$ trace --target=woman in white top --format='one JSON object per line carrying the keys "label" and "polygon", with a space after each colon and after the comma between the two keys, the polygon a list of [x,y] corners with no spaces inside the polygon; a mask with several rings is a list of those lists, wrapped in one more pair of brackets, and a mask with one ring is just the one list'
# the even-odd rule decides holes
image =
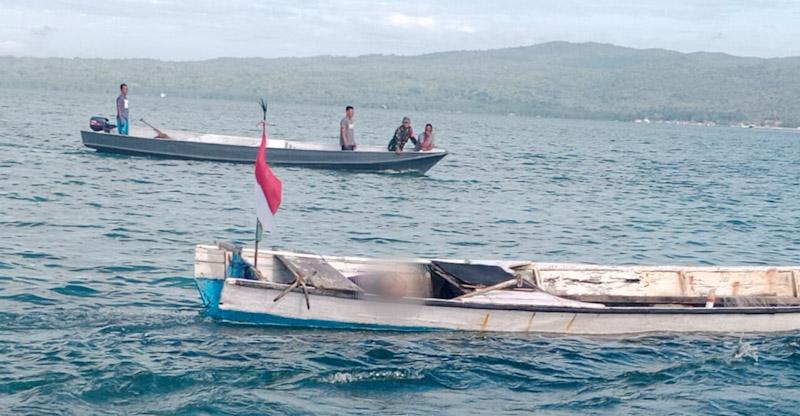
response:
{"label": "woman in white top", "polygon": [[433,150],[434,144],[434,140],[433,127],[431,123],[426,124],[424,133],[420,134],[418,138],[417,137],[417,142],[415,147],[415,151],[428,151]]}

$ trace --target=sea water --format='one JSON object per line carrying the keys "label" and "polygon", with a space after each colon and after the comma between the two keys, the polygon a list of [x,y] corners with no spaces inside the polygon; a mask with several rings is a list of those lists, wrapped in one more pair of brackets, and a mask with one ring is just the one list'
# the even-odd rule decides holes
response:
{"label": "sea water", "polygon": [[[653,335],[644,337],[550,337],[518,334],[394,334],[355,331],[308,331],[223,324],[204,317],[192,279],[194,244],[221,240],[251,244],[255,221],[252,200],[253,166],[99,154],[81,146],[79,130],[87,128],[89,116],[113,116],[114,94],[0,90],[0,414],[795,414],[800,405],[800,335]],[[337,107],[282,105],[277,100],[270,105],[270,137],[338,142],[338,123],[348,103],[356,105],[356,137],[360,144],[384,145],[405,115],[419,131],[429,121],[437,133],[437,145],[452,152],[426,175],[345,172],[277,167],[273,169],[285,184],[277,231],[267,235],[263,245],[324,254],[524,260],[613,264],[782,265],[800,263],[800,132],[360,108],[358,103],[343,102]],[[163,128],[259,136],[257,102],[141,97],[131,88],[131,117]]]}

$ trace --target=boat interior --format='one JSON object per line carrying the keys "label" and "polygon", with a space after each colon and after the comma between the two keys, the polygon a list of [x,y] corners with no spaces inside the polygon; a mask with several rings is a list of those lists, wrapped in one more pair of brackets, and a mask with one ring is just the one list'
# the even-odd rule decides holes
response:
{"label": "boat interior", "polygon": [[[185,131],[169,130],[158,130],[168,136],[162,140],[175,140],[214,144],[257,147],[260,145],[260,136],[249,137],[217,134],[201,133]],[[269,138],[267,147],[271,149],[275,148],[320,151],[341,151],[339,144],[334,140],[329,143],[313,143],[295,139],[279,139]],[[150,128],[133,127],[129,130],[131,136],[155,139],[159,138],[157,132]],[[373,146],[359,145],[355,152],[389,152],[384,146]],[[438,149],[434,149],[429,151],[419,153],[440,153],[444,150]]]}
{"label": "boat interior", "polygon": [[288,290],[312,290],[318,294],[358,297],[365,296],[418,299],[434,299],[468,303],[562,306],[590,308],[619,307],[759,307],[800,305],[800,267],[758,267],[610,266],[519,261],[476,261],[408,259],[404,260],[310,255],[285,251],[259,250],[258,268],[252,268],[254,251],[223,243],[215,245],[199,245],[196,250],[195,277],[232,277],[264,282]]}

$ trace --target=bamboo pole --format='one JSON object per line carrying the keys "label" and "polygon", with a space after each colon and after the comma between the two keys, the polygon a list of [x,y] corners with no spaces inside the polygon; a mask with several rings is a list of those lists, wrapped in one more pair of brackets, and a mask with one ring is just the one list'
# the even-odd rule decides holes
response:
{"label": "bamboo pole", "polygon": [[470,297],[487,293],[491,291],[498,290],[506,289],[510,287],[518,285],[518,280],[516,277],[512,279],[495,285],[490,286],[467,293],[458,297],[454,298],[454,300],[458,300]]}
{"label": "bamboo pole", "polygon": [[305,297],[307,307],[310,311],[310,304],[309,295],[306,284],[305,278],[295,266],[291,262],[287,260],[281,255],[274,256],[279,259],[294,276],[295,280],[292,285],[284,291],[286,293],[282,293],[274,300],[276,301],[283,297],[289,291],[295,288],[299,285],[301,286]]}

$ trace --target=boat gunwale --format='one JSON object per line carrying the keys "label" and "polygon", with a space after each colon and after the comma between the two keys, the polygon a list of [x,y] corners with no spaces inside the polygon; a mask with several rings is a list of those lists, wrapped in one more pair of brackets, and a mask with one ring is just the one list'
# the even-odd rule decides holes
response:
{"label": "boat gunwale", "polygon": [[[635,315],[650,314],[694,315],[724,315],[728,314],[759,315],[800,313],[800,305],[786,306],[728,307],[670,307],[666,306],[648,307],[605,306],[597,308],[570,306],[559,306],[464,302],[446,299],[405,297],[401,298],[390,298],[367,294],[357,294],[353,292],[337,291],[307,287],[309,295],[332,297],[356,301],[363,301],[367,302],[382,301],[397,304],[408,304],[424,306],[528,312],[541,312],[591,314],[631,314]],[[227,284],[258,289],[284,291],[290,284],[235,278],[194,277],[196,279],[223,280]],[[303,293],[302,288],[295,288],[289,292]]]}
{"label": "boat gunwale", "polygon": [[[439,156],[444,157],[450,153],[445,149],[436,149],[429,151],[413,151],[396,153],[388,150],[377,150],[382,148],[378,146],[367,146],[376,150],[361,150],[357,149],[349,152],[357,153],[378,154],[395,154],[399,156],[403,158],[403,162],[410,160],[425,159]],[[225,143],[219,143],[200,141],[183,138],[169,138],[147,137],[132,135],[127,135],[123,137],[130,139],[170,142],[179,142],[208,145],[211,146],[228,146],[242,148],[258,148],[258,144],[252,146],[239,144]],[[343,151],[332,148],[328,149],[298,148],[278,147],[269,147],[268,145],[267,150],[289,150],[307,152],[325,152],[338,154]],[[120,136],[116,134],[86,130],[81,130],[82,138],[82,142],[88,147],[94,147],[87,144],[83,136],[84,133],[104,136]],[[316,142],[305,142],[288,139],[279,139],[287,142],[291,142],[316,145],[324,145]],[[127,147],[104,145],[102,147],[128,150],[133,151],[141,151]],[[227,137],[248,138],[241,136],[229,136]],[[388,161],[380,163],[390,163],[393,161]],[[365,162],[352,162],[365,164]],[[171,156],[176,154],[169,153]],[[400,156],[401,155],[410,155],[408,156]],[[374,162],[366,162],[367,163],[376,163]]]}
{"label": "boat gunwale", "polygon": [[[800,265],[768,266],[691,266],[669,265],[628,265],[618,266],[584,263],[566,263],[540,262],[525,260],[503,260],[430,258],[407,258],[399,259],[372,257],[322,255],[275,249],[259,249],[259,255],[279,255],[312,258],[348,263],[375,263],[382,264],[387,262],[396,263],[421,264],[426,265],[433,261],[437,261],[470,264],[494,265],[502,267],[510,271],[517,271],[534,269],[538,271],[595,271],[599,272],[616,271],[643,272],[747,272],[752,271],[767,272],[771,271],[782,272],[800,271]],[[198,248],[216,250],[221,250],[217,244],[196,244],[195,253]],[[243,252],[252,255],[255,250],[251,247],[244,247]]]}

